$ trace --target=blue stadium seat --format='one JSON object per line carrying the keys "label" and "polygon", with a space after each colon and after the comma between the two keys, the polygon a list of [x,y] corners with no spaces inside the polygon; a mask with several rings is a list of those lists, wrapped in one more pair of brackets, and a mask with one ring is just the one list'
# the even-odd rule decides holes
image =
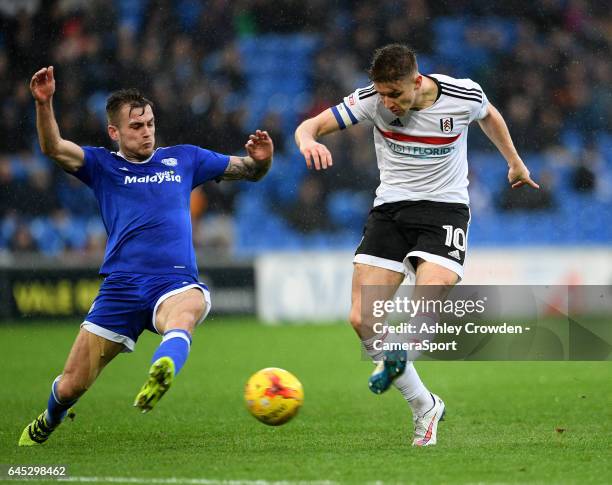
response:
{"label": "blue stadium seat", "polygon": [[150,0],[115,0],[114,4],[117,11],[120,24],[128,26],[136,32],[141,31],[142,23],[145,18],[144,14]]}
{"label": "blue stadium seat", "polygon": [[59,233],[55,229],[48,218],[44,217],[39,217],[32,220],[30,228],[32,235],[39,249],[45,254],[49,256],[53,256],[58,254],[65,249],[65,245]]}
{"label": "blue stadium seat", "polygon": [[355,192],[347,190],[333,192],[329,197],[328,204],[328,210],[332,223],[336,225],[340,228],[351,230],[358,230],[363,227],[369,209],[371,205],[371,197],[361,192]]}
{"label": "blue stadium seat", "polygon": [[579,131],[575,129],[565,129],[562,134],[561,138],[563,141],[563,145],[568,149],[575,155],[578,155],[583,149],[585,144],[585,140],[583,135]]}
{"label": "blue stadium seat", "polygon": [[84,227],[86,219],[82,217],[75,217],[71,218],[68,218],[65,222],[61,224],[51,221],[51,228],[55,231],[62,241],[65,247],[72,249],[82,249],[86,246],[87,240],[87,233],[82,228]]}
{"label": "blue stadium seat", "polygon": [[184,31],[189,32],[193,32],[196,30],[200,14],[203,8],[202,2],[199,0],[179,0],[171,3],[175,4],[174,5],[175,14],[179,20]]}
{"label": "blue stadium seat", "polygon": [[243,57],[245,70],[248,74],[249,88],[249,118],[246,125],[250,127],[256,126],[266,112],[270,109],[281,111],[284,122],[292,127],[296,122],[296,111],[293,107],[294,100],[307,88],[307,77],[314,49],[319,41],[316,36],[301,34],[286,35],[274,34],[268,34],[261,36],[243,39],[239,42],[239,49]]}
{"label": "blue stadium seat", "polygon": [[5,217],[0,220],[0,245],[5,249],[13,236],[17,227],[17,222],[16,218],[12,217]]}
{"label": "blue stadium seat", "polygon": [[606,133],[604,132],[599,134],[597,146],[598,146],[600,152],[606,161],[609,167],[612,168],[612,134]]}

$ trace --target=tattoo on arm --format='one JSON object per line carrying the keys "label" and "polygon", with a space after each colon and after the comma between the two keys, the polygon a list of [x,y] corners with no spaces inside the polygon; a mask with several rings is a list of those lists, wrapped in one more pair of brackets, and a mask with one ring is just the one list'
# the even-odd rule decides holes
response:
{"label": "tattoo on arm", "polygon": [[223,180],[240,180],[259,181],[268,171],[271,164],[271,159],[260,161],[256,161],[249,157],[239,157],[231,156],[229,164],[222,177]]}

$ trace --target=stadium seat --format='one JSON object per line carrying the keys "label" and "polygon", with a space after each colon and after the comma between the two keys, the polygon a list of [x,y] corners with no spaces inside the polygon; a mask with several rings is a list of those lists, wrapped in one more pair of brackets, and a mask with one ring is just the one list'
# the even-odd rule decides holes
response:
{"label": "stadium seat", "polygon": [[347,190],[333,192],[330,196],[328,203],[328,210],[332,223],[343,229],[352,231],[359,230],[365,222],[366,216],[369,210],[371,203],[369,196],[361,192],[354,192]]}
{"label": "stadium seat", "polygon": [[65,247],[64,243],[60,235],[53,226],[48,218],[44,217],[37,217],[30,223],[30,230],[39,250],[47,256],[53,256],[59,254]]}

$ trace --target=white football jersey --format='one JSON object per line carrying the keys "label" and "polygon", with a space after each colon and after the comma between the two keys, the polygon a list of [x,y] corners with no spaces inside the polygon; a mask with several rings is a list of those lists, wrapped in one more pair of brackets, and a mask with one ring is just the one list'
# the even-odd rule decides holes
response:
{"label": "white football jersey", "polygon": [[380,184],[376,191],[375,206],[385,203],[407,200],[423,200],[469,204],[468,183],[467,145],[468,126],[472,121],[484,118],[487,114],[488,100],[480,85],[469,79],[456,79],[445,75],[434,74],[427,76],[438,84],[438,98],[430,107],[417,111],[409,111],[399,118],[384,106],[373,85],[355,91],[331,109],[341,129],[365,120],[372,121],[378,167],[380,171]]}

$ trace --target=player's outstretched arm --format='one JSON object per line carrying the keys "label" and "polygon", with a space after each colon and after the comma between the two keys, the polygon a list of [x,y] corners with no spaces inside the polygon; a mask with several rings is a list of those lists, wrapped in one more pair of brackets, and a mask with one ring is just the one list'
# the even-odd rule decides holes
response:
{"label": "player's outstretched arm", "polygon": [[302,122],[295,131],[295,140],[297,145],[305,159],[308,168],[310,169],[314,166],[315,170],[326,169],[333,164],[332,156],[326,146],[316,141],[318,137],[338,131],[340,128],[330,108],[317,115]]}
{"label": "player's outstretched arm", "polygon": [[530,178],[530,172],[520,157],[513,143],[507,126],[502,116],[496,108],[489,103],[487,115],[479,121],[479,125],[487,136],[494,144],[507,161],[509,169],[508,176],[509,182],[514,189],[524,185],[528,185],[535,188],[539,188],[539,185]]}
{"label": "player's outstretched arm", "polygon": [[80,146],[61,137],[52,106],[52,100],[55,90],[54,68],[50,66],[41,69],[34,74],[30,83],[30,89],[35,100],[37,129],[40,146],[43,153],[56,161],[65,170],[74,172],[84,164],[84,151]]}
{"label": "player's outstretched arm", "polygon": [[264,177],[271,167],[274,149],[273,142],[269,135],[266,131],[256,130],[255,134],[251,134],[248,141],[245,145],[248,155],[244,157],[230,156],[229,164],[222,177],[223,180],[242,180],[257,181]]}

